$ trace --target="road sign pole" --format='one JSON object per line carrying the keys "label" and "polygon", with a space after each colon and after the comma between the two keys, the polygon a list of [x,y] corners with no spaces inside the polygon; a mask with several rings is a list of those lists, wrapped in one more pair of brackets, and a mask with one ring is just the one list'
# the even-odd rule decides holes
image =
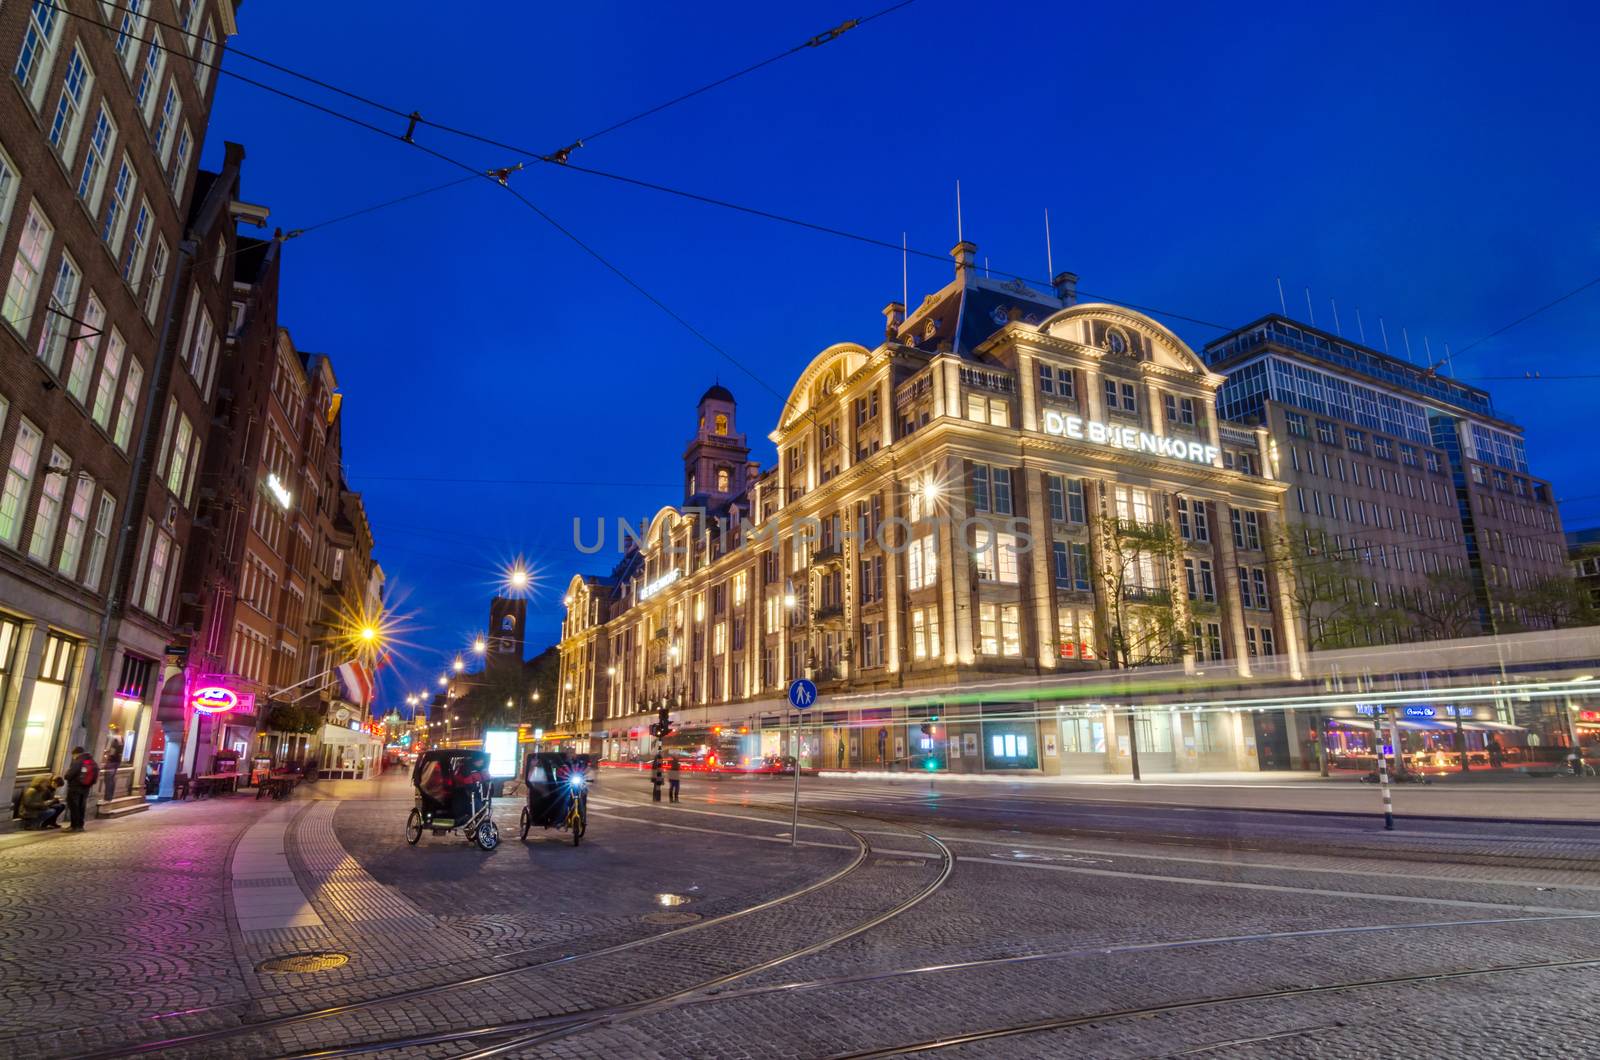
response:
{"label": "road sign pole", "polygon": [[791,847],[797,845],[799,788],[801,750],[800,723],[803,712],[815,704],[817,697],[816,685],[809,679],[801,678],[791,682],[788,691],[788,702],[795,711],[795,720],[792,735],[792,750],[794,777],[791,835]]}
{"label": "road sign pole", "polygon": [[791,847],[797,845],[800,762],[800,713],[796,712],[793,742],[793,749],[795,761],[793,791],[791,838]]}

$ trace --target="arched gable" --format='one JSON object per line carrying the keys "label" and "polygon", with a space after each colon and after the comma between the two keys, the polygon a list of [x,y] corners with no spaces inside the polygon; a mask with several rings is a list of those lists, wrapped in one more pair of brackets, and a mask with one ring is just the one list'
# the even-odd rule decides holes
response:
{"label": "arched gable", "polygon": [[661,543],[662,535],[682,517],[675,507],[668,505],[660,509],[651,519],[645,534],[645,545],[647,550],[652,550]]}
{"label": "arched gable", "polygon": [[1047,318],[1038,325],[1040,332],[1069,341],[1098,346],[1110,353],[1110,336],[1118,332],[1130,338],[1138,335],[1143,349],[1149,350],[1146,359],[1166,368],[1202,375],[1211,373],[1203,360],[1181,339],[1163,325],[1143,313],[1123,307],[1105,303],[1082,303],[1065,308]]}
{"label": "arched gable", "polygon": [[823,397],[864,365],[872,354],[866,348],[854,343],[840,343],[827,348],[816,356],[793,387],[780,418],[779,431],[786,430],[793,425],[814,406],[821,403]]}

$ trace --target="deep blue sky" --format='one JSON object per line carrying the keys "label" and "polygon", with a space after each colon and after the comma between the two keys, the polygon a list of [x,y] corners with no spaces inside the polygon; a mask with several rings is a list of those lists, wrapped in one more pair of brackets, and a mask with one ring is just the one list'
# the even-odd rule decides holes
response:
{"label": "deep blue sky", "polygon": [[[1358,305],[1373,343],[1380,313],[1397,352],[1403,325],[1420,359],[1423,337],[1459,348],[1600,273],[1600,137],[1592,48],[1600,23],[1593,5],[1405,4],[1300,12],[1297,5],[978,5],[924,1],[582,149],[574,161],[787,213],[943,253],[955,242],[954,181],[961,179],[966,234],[997,269],[1044,275],[1043,209],[1052,212],[1055,267],[1077,270],[1084,291],[1236,326],[1277,307],[1277,274],[1300,318],[1311,286],[1319,325],[1331,325],[1330,296],[1351,336]],[[517,186],[749,367],[761,382],[723,360],[501,190],[475,183],[315,232],[286,246],[281,316],[301,348],[330,354],[345,394],[345,460],[352,487],[363,492],[395,599],[413,629],[388,693],[419,687],[483,625],[496,567],[521,552],[546,574],[530,605],[530,654],[558,635],[561,592],[574,570],[604,571],[612,557],[579,557],[570,544],[573,516],[641,516],[680,498],[681,457],[698,395],[717,377],[740,398],[739,419],[761,459],[789,383],[829,343],[881,339],[881,306],[900,297],[900,255],[542,166],[513,177]],[[746,3],[526,5],[431,5],[245,4],[237,46],[426,116],[545,151],[876,8],[884,0],[764,8]],[[452,178],[447,163],[224,78],[205,151],[214,166],[225,138],[246,144],[245,196],[272,207],[272,224],[299,228]],[[1597,383],[1488,383],[1501,413],[1526,425],[1534,470],[1553,480],[1570,528],[1600,523],[1588,446],[1566,449],[1593,421]],[[1593,371],[1600,286],[1455,360],[1459,376]],[[425,142],[487,169],[516,160],[506,152],[426,130]],[[402,123],[230,57],[227,64],[403,130]],[[912,300],[950,278],[947,264],[912,260]],[[1196,348],[1216,331],[1168,320]],[[582,487],[514,484],[517,479],[583,480]]]}

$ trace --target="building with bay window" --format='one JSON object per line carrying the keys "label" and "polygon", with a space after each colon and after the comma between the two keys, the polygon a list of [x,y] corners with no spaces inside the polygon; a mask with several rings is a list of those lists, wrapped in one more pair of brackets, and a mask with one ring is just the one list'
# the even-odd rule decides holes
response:
{"label": "building with bay window", "polygon": [[799,747],[803,762],[835,768],[1119,772],[1137,752],[1148,770],[1226,769],[1287,765],[1300,741],[1282,719],[1169,711],[1124,713],[1093,705],[1045,718],[1037,702],[986,691],[1014,678],[1045,678],[1160,664],[1198,674],[1296,673],[1302,646],[1272,542],[1282,533],[1283,484],[1275,478],[1266,429],[1223,424],[1214,410],[1223,378],[1164,326],[1130,308],[1077,302],[1074,275],[1062,273],[1049,293],[979,275],[972,243],[956,246],[954,280],[910,312],[896,302],[885,309],[885,338],[874,347],[843,342],[819,353],[794,384],[770,440],[777,454],[770,468],[751,460],[732,393],[717,385],[701,396],[685,458],[684,499],[639,526],[601,527],[601,546],[622,550],[607,574],[574,576],[566,590],[556,728],[584,749],[614,757],[646,752],[654,713],[665,705],[688,731],[739,734],[744,758],[778,752],[788,682],[810,676],[824,697]]}

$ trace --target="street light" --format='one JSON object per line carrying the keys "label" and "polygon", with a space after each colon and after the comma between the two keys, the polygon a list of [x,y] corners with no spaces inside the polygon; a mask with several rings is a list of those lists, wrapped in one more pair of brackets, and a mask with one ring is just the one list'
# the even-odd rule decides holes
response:
{"label": "street light", "polygon": [[438,682],[441,687],[446,687],[448,684],[448,675],[440,675]]}
{"label": "street light", "polygon": [[486,643],[483,637],[479,636],[473,642],[472,647],[472,651],[477,654],[481,655],[486,652]]}
{"label": "street light", "polygon": [[791,610],[795,608],[797,604],[797,598],[792,579],[786,579],[783,597],[783,604],[785,608]]}
{"label": "street light", "polygon": [[460,673],[464,671],[465,667],[464,661],[458,656],[453,663],[453,668],[455,672]]}

